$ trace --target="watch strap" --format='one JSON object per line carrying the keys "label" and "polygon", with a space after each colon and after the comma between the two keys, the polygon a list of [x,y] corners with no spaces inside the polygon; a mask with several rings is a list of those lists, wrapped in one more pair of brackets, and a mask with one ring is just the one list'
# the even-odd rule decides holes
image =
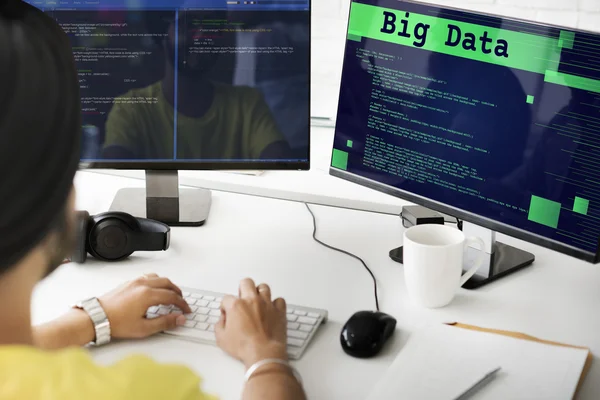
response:
{"label": "watch strap", "polygon": [[111,338],[111,332],[110,323],[104,310],[97,298],[93,297],[83,301],[80,304],[80,308],[86,312],[92,321],[95,329],[95,339],[92,343],[97,346],[101,346],[110,342]]}

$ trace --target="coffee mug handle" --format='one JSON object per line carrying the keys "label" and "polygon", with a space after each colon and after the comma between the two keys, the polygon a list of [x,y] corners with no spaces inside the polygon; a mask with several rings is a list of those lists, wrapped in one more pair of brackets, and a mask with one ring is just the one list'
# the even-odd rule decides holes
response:
{"label": "coffee mug handle", "polygon": [[459,286],[462,287],[475,273],[481,266],[484,260],[485,255],[484,252],[485,245],[482,239],[478,237],[470,237],[465,240],[465,249],[472,244],[478,244],[480,249],[478,257],[473,267],[472,267],[466,272],[462,275]]}

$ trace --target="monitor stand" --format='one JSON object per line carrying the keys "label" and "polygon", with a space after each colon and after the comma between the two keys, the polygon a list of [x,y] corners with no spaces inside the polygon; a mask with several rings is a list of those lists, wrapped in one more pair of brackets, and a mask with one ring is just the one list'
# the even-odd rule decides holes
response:
{"label": "monitor stand", "polygon": [[[475,236],[481,238],[485,243],[483,264],[478,270],[473,277],[466,282],[462,287],[466,289],[474,289],[478,288],[530,265],[534,262],[535,256],[530,253],[512,246],[496,241],[495,236],[496,232],[464,221],[462,225],[462,230],[466,237]],[[479,255],[480,251],[478,248],[468,247],[464,257],[465,269],[472,265]],[[390,251],[389,255],[395,261],[402,263],[402,246]]]}
{"label": "monitor stand", "polygon": [[122,211],[137,217],[153,219],[172,226],[202,226],[206,221],[210,212],[211,202],[211,190],[197,188],[189,189],[179,189],[178,170],[146,170],[146,188],[125,188],[118,191],[109,211]]}

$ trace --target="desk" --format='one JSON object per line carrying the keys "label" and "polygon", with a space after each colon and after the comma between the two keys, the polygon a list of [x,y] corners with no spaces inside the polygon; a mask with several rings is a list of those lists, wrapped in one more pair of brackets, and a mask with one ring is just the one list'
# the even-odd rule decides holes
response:
{"label": "desk", "polygon": [[[36,288],[33,300],[33,323],[42,322],[59,315],[74,302],[89,295],[99,295],[125,281],[150,271],[167,276],[177,283],[217,291],[235,293],[240,279],[247,276],[271,284],[274,296],[283,296],[291,303],[328,309],[330,317],[302,358],[295,364],[303,376],[309,398],[315,400],[364,399],[413,331],[427,324],[457,321],[489,327],[521,331],[544,338],[590,347],[594,354],[600,354],[600,268],[536,246],[499,235],[502,241],[535,253],[537,258],[535,265],[477,291],[462,290],[450,306],[437,310],[424,310],[411,305],[404,288],[402,266],[391,261],[387,255],[388,250],[401,244],[402,225],[398,217],[314,205],[320,239],[351,251],[364,258],[379,281],[381,310],[398,318],[398,330],[379,357],[367,360],[354,359],[344,354],[339,343],[339,333],[342,325],[354,311],[374,308],[372,283],[368,274],[357,261],[322,247],[312,240],[312,220],[305,207],[300,203],[214,191],[213,207],[207,224],[200,228],[173,228],[171,248],[167,252],[138,254],[123,263],[107,264],[91,261],[83,265],[67,264]],[[242,387],[243,367],[215,347],[159,336],[147,340],[116,343],[93,351],[93,356],[101,363],[113,362],[131,353],[144,353],[160,361],[183,363],[205,377],[207,389],[226,399],[238,399]],[[105,175],[79,173],[76,182],[78,190],[78,206],[94,213],[105,211],[118,189],[127,186],[142,186],[142,181]],[[600,365],[596,361],[581,393],[581,399],[600,399]]]}

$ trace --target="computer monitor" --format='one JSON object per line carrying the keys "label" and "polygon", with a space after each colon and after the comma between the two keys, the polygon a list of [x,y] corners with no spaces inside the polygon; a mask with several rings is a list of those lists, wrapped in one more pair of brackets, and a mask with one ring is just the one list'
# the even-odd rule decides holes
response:
{"label": "computer monitor", "polygon": [[490,267],[478,274],[472,284],[476,286],[533,262],[533,254],[494,241],[496,231],[592,262],[599,262],[600,209],[600,34],[469,12],[417,2],[392,0],[354,0],[351,5],[330,174],[407,200],[465,221],[463,230],[481,229],[476,234],[487,239],[486,250],[490,257]]}
{"label": "computer monitor", "polygon": [[82,107],[82,166],[89,168],[146,170],[146,189],[124,189],[117,196],[111,208],[177,225],[199,225],[205,220],[210,206],[210,192],[202,189],[179,189],[177,170],[305,170],[309,168],[310,118],[310,0],[96,0],[30,0],[29,2],[55,18],[70,38],[79,75]]}

